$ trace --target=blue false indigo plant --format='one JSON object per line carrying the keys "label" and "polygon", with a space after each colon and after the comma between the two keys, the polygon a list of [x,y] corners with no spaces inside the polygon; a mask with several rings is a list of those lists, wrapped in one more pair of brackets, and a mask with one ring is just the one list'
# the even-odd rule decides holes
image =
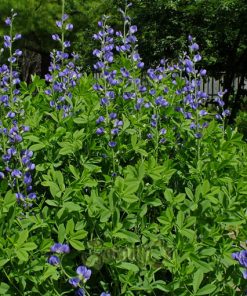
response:
{"label": "blue false indigo plant", "polygon": [[4,35],[4,51],[8,51],[8,64],[4,64],[0,66],[0,109],[1,115],[0,126],[1,142],[0,149],[1,153],[0,170],[0,177],[5,183],[7,188],[11,189],[13,193],[15,193],[17,201],[26,207],[31,206],[37,195],[33,192],[32,181],[32,175],[36,165],[32,162],[33,152],[26,148],[23,139],[23,135],[31,129],[25,125],[25,111],[19,87],[20,83],[19,74],[17,70],[17,66],[18,58],[22,55],[22,51],[18,49],[14,50],[14,45],[15,41],[21,38],[21,34],[13,34],[13,21],[17,14],[12,11],[12,15],[5,20],[5,24],[9,27],[9,35]]}
{"label": "blue false indigo plant", "polygon": [[[59,32],[51,36],[59,49],[52,51],[49,72],[43,80],[36,77],[29,87],[20,81],[17,66],[21,51],[14,48],[20,34],[14,35],[12,25],[15,13],[4,22],[10,29],[10,34],[4,36],[2,53],[8,52],[8,62],[0,66],[0,154],[0,273],[1,277],[0,295],[75,295],[79,296],[160,295],[236,295],[238,287],[243,291],[244,280],[233,272],[234,262],[231,257],[236,242],[242,243],[246,235],[246,146],[238,132],[225,124],[230,111],[224,109],[223,91],[212,101],[202,89],[202,82],[208,72],[200,67],[202,57],[199,52],[199,46],[193,37],[188,36],[188,48],[174,64],[163,58],[156,66],[146,70],[138,50],[137,38],[138,29],[127,12],[131,4],[121,11],[124,23],[122,32],[111,27],[109,18],[104,16],[98,23],[99,32],[93,36],[99,47],[92,52],[96,59],[94,69],[100,75],[99,80],[81,74],[76,64],[76,55],[70,53],[70,43],[64,36],[74,28],[64,11],[64,1],[62,1],[62,18],[55,23]],[[244,269],[243,275],[246,279],[246,251],[241,251],[232,255]],[[37,200],[33,188],[33,174],[35,168],[35,188],[40,196]]]}
{"label": "blue false indigo plant", "polygon": [[50,54],[51,62],[49,68],[49,73],[45,75],[45,79],[48,84],[49,82],[49,87],[45,90],[45,94],[50,98],[49,101],[50,107],[58,111],[62,110],[61,112],[63,118],[68,117],[73,111],[73,106],[72,89],[75,87],[78,80],[81,76],[79,69],[76,65],[77,61],[79,58],[78,54],[72,53],[68,51],[71,45],[70,41],[65,40],[65,33],[73,30],[73,24],[69,23],[68,20],[69,16],[63,13],[61,19],[56,21],[56,25],[59,31],[59,34],[53,34],[52,39],[61,45],[59,50],[54,50]]}

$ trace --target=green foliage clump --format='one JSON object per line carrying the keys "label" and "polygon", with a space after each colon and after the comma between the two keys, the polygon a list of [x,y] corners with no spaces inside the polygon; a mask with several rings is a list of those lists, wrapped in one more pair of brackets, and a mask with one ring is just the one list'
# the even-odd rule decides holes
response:
{"label": "green foliage clump", "polygon": [[123,10],[124,28],[113,40],[113,31],[106,16],[99,22],[100,32],[93,36],[99,48],[93,52],[97,59],[95,66],[99,76],[97,80],[90,75],[79,75],[75,55],[71,56],[66,52],[65,33],[67,16],[63,15],[57,26],[61,33],[52,37],[63,46],[53,53],[49,74],[43,79],[34,75],[30,84],[14,80],[16,61],[9,38],[4,38],[10,55],[9,63],[0,69],[0,109],[1,113],[0,172],[0,295],[85,295],[117,296],[154,295],[237,295],[245,290],[246,285],[238,266],[232,258],[232,253],[246,247],[246,236],[247,150],[241,134],[226,123],[228,111],[222,102],[223,91],[213,105],[208,103],[206,94],[200,90],[200,83],[205,73],[205,69],[199,69],[197,65],[201,58],[196,41],[190,36],[188,52],[183,55],[174,63],[162,60],[158,67],[148,70],[146,78],[142,77],[143,62],[139,54],[135,36],[137,28]]}

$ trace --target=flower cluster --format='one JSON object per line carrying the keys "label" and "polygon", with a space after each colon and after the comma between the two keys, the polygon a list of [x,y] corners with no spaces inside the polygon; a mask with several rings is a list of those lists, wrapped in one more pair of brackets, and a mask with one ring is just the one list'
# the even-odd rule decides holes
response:
{"label": "flower cluster", "polygon": [[107,25],[107,19],[106,17],[97,23],[100,28],[100,31],[96,34],[92,35],[94,39],[100,41],[101,45],[101,49],[96,49],[93,51],[93,55],[97,57],[99,60],[98,62],[94,64],[94,69],[105,74],[104,70],[108,69],[109,65],[110,64],[114,61],[114,57],[113,53],[114,47],[114,41],[113,37],[114,31],[111,27]]}
{"label": "flower cluster", "polygon": [[4,36],[4,48],[9,52],[8,65],[4,64],[0,67],[0,110],[1,114],[0,129],[0,134],[3,140],[0,149],[2,153],[0,168],[0,179],[6,179],[9,186],[15,194],[18,202],[22,202],[24,206],[31,206],[34,199],[36,199],[36,195],[33,191],[32,184],[32,172],[35,168],[35,164],[31,160],[33,152],[23,147],[23,134],[29,131],[29,127],[24,124],[25,121],[23,103],[20,97],[20,91],[18,87],[20,80],[18,71],[15,71],[15,67],[18,59],[22,54],[21,50],[17,49],[13,52],[13,43],[17,40],[21,38],[21,34],[12,35],[12,26],[16,13],[12,12],[12,16],[7,18],[5,21],[6,25],[10,27],[10,34]]}
{"label": "flower cluster", "polygon": [[218,109],[219,113],[215,115],[215,118],[220,121],[222,121],[227,117],[230,115],[230,110],[228,109],[224,109],[225,103],[223,100],[223,98],[224,94],[228,91],[226,89],[224,92],[220,91],[219,93],[218,91],[218,96],[214,99],[214,103],[215,102],[217,106],[217,111]]}
{"label": "flower cluster", "polygon": [[91,277],[91,270],[84,266],[80,266],[76,268],[77,277],[72,277],[74,278],[69,279],[69,282],[72,286],[77,287],[79,286],[81,282],[84,283]]}
{"label": "flower cluster", "polygon": [[45,75],[45,80],[51,85],[45,91],[46,95],[50,96],[50,107],[54,108],[57,110],[62,110],[63,114],[63,117],[67,117],[71,113],[73,108],[72,97],[72,93],[71,89],[75,87],[78,80],[81,76],[79,69],[76,65],[76,61],[78,60],[79,56],[74,53],[69,54],[66,50],[71,46],[70,41],[65,41],[64,38],[65,32],[73,30],[73,24],[65,22],[68,20],[68,15],[64,14],[61,20],[56,21],[56,25],[61,32],[60,34],[53,34],[52,39],[60,44],[61,50],[55,50],[50,54],[51,62],[49,68],[49,73]]}
{"label": "flower cluster", "polygon": [[232,253],[232,257],[233,259],[238,261],[240,265],[246,268],[242,273],[243,274],[243,278],[246,279],[247,279],[247,250],[242,250],[239,252]]}
{"label": "flower cluster", "polygon": [[[66,254],[70,253],[70,249],[69,245],[66,244],[56,243],[50,248],[50,251],[53,253],[62,254]],[[48,263],[52,265],[56,265],[60,264],[60,258],[58,256],[54,255],[53,255],[48,258]]]}
{"label": "flower cluster", "polygon": [[73,277],[69,279],[69,283],[74,287],[76,288],[79,287],[76,291],[75,294],[75,295],[80,296],[84,296],[85,294],[84,289],[79,286],[82,284],[84,284],[90,279],[92,271],[91,270],[84,266],[80,266],[76,268],[77,277]]}
{"label": "flower cluster", "polygon": [[[205,106],[208,101],[208,96],[205,92],[201,90],[202,80],[206,74],[206,70],[204,69],[197,70],[196,64],[201,61],[202,58],[199,52],[199,46],[191,36],[188,37],[189,45],[189,52],[184,52],[183,56],[180,58],[177,64],[169,65],[166,60],[161,60],[160,65],[154,69],[148,69],[147,73],[149,82],[152,86],[158,90],[163,89],[163,93],[159,93],[159,97],[156,98],[154,103],[150,102],[150,106],[156,105],[163,106],[168,106],[170,103],[175,109],[175,110],[182,114],[184,118],[190,122],[190,129],[193,131],[195,138],[202,138],[203,129],[208,126],[208,121],[204,119],[210,114],[205,110]],[[221,108],[225,105],[222,99],[224,92],[219,92],[218,96],[220,96],[214,100]],[[222,110],[221,114],[217,114],[216,118],[221,120],[230,114],[228,110]],[[172,83],[169,88],[165,85],[166,79],[171,77]],[[155,94],[157,90],[153,89],[149,93]],[[157,124],[151,120],[151,125],[153,126]],[[168,97],[167,101],[163,100],[163,96]],[[151,138],[150,133],[148,138]]]}
{"label": "flower cluster", "polygon": [[[93,38],[101,43],[101,48],[93,50],[93,55],[99,59],[94,66],[94,69],[101,72],[101,79],[93,86],[94,90],[98,92],[100,97],[100,104],[102,108],[101,114],[96,121],[96,134],[100,136],[104,135],[108,142],[108,147],[113,148],[117,146],[116,138],[120,135],[124,124],[123,117],[125,110],[124,106],[129,105],[135,112],[140,110],[144,104],[144,100],[142,96],[146,91],[146,87],[141,84],[141,80],[138,78],[140,70],[144,65],[137,51],[137,39],[135,35],[137,31],[137,26],[131,24],[131,20],[127,13],[127,8],[131,6],[129,3],[124,11],[120,10],[123,15],[124,21],[124,33],[117,31],[114,35],[114,31],[107,23],[107,16],[97,23],[101,29],[98,33],[93,35]],[[115,59],[113,55],[114,50],[120,54],[116,58],[116,60],[120,56],[126,60],[130,60],[131,62],[130,68],[122,67],[118,70],[110,68]],[[120,98],[122,102],[117,102]]]}

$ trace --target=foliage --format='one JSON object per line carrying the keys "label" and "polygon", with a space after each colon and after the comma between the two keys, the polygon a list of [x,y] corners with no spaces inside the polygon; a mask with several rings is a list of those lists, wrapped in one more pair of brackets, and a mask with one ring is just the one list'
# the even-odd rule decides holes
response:
{"label": "foliage", "polygon": [[96,80],[90,75],[80,75],[74,56],[67,52],[65,35],[69,29],[66,16],[57,22],[58,35],[51,37],[58,43],[45,80],[33,75],[31,84],[17,81],[15,51],[13,51],[12,19],[6,22],[10,31],[9,38],[5,37],[4,51],[9,55],[8,66],[1,67],[0,108],[1,112],[0,173],[0,262],[1,272],[0,295],[89,295],[113,296],[128,295],[241,295],[246,288],[246,284],[231,254],[247,246],[244,242],[247,236],[246,225],[246,144],[237,130],[226,125],[226,118],[229,113],[222,100],[224,93],[219,94],[213,105],[208,103],[207,95],[198,88],[207,71],[197,67],[201,59],[198,45],[190,35],[188,51],[173,62],[162,60],[158,66],[147,71],[147,80],[142,79],[143,62],[139,54],[136,39],[137,27],[132,23],[125,9],[120,12],[125,21],[123,30],[115,35],[107,17],[98,22],[99,32],[93,36],[98,48],[93,52],[96,60],[94,67],[100,77]]}
{"label": "foliage", "polygon": [[246,141],[247,137],[247,131],[246,126],[247,128],[247,113],[243,111],[241,113],[241,110],[238,114],[238,115],[236,119],[236,125],[239,131],[244,135],[244,138]]}

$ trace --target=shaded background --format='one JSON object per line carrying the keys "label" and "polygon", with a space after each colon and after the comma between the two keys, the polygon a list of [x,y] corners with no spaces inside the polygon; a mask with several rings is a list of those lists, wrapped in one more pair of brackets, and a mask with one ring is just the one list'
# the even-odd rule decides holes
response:
{"label": "shaded background", "polygon": [[[132,0],[133,5],[129,12],[134,22],[138,27],[139,51],[147,68],[156,65],[161,58],[176,59],[182,51],[186,50],[187,36],[190,34],[195,37],[200,47],[203,58],[201,65],[207,69],[209,75],[217,79],[223,75],[222,87],[228,90],[224,98],[227,107],[232,109],[231,121],[235,118],[238,111],[246,109],[247,67],[247,0]],[[15,21],[15,31],[22,33],[23,38],[18,45],[24,52],[21,67],[22,78],[26,81],[30,80],[30,75],[36,73],[42,76],[47,73],[49,62],[49,52],[56,46],[56,42],[51,40],[51,34],[58,32],[54,22],[61,17],[61,1],[57,0],[1,0],[0,5],[1,18],[0,35],[8,32],[4,22],[5,18],[10,15],[11,7],[17,12],[18,16]],[[98,44],[92,39],[92,35],[98,30],[97,23],[103,14],[111,16],[110,22],[115,29],[122,29],[121,15],[118,11],[119,7],[123,8],[126,0],[66,0],[66,11],[70,16],[70,20],[74,25],[74,30],[68,34],[73,46],[70,50],[80,52],[82,66],[85,72],[91,72],[94,61],[92,51]],[[237,85],[233,86],[233,82],[235,81],[238,76]]]}

